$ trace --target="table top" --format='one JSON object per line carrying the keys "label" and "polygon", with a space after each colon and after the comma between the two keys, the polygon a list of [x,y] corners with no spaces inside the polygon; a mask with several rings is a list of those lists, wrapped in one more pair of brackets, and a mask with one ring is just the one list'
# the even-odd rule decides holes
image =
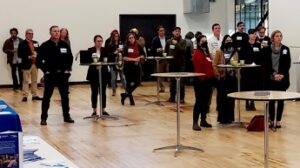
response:
{"label": "table top", "polygon": [[1,100],[0,101],[0,132],[9,131],[20,131],[21,133],[22,129],[20,119],[18,115],[5,101]]}
{"label": "table top", "polygon": [[171,56],[149,56],[145,59],[153,60],[151,59],[157,60],[168,59],[172,59],[175,57]]}
{"label": "table top", "polygon": [[95,62],[91,63],[87,63],[81,64],[79,65],[86,66],[91,66],[89,65],[93,66],[97,66],[108,65],[115,65],[119,63],[115,62],[101,62],[93,63]]}
{"label": "table top", "polygon": [[252,100],[261,101],[280,100],[292,100],[300,98],[300,93],[296,92],[277,91],[247,91],[243,92],[235,92],[228,94],[228,98],[229,97],[242,100]]}
{"label": "table top", "polygon": [[261,65],[254,64],[250,64],[238,65],[234,66],[230,64],[220,64],[215,66],[218,66],[216,67],[223,68],[251,68],[258,67]]}
{"label": "table top", "polygon": [[300,61],[296,61],[298,62],[293,62],[293,64],[300,64]]}
{"label": "table top", "polygon": [[39,137],[35,136],[24,136],[23,139],[23,147],[24,151],[29,150],[36,150],[35,154],[45,159],[40,160],[24,162],[24,168],[48,168],[53,167],[58,168],[79,168],[68,159],[54,148],[51,146],[49,144]]}
{"label": "table top", "polygon": [[184,72],[171,72],[167,73],[157,73],[151,74],[151,76],[160,77],[176,77],[174,78],[179,77],[193,77],[202,76],[206,75],[202,73],[198,73]]}

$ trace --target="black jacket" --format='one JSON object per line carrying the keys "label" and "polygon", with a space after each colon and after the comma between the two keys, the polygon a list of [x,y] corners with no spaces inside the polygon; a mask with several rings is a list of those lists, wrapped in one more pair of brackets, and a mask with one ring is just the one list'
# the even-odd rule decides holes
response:
{"label": "black jacket", "polygon": [[[290,87],[289,71],[291,64],[291,58],[290,51],[288,47],[284,45],[282,45],[280,53],[279,64],[278,72],[276,73],[284,75],[284,77],[281,82],[280,80],[281,89],[284,90],[288,89],[289,85]],[[267,87],[272,90],[272,86],[270,86],[270,83],[273,83],[273,75],[275,72],[272,66],[272,52],[271,47],[269,47],[267,53],[266,51],[267,57],[266,65],[267,71],[267,79],[269,82]]]}
{"label": "black jacket", "polygon": [[69,46],[66,42],[62,41],[59,41],[57,45],[50,38],[49,40],[43,43],[40,47],[37,58],[37,65],[43,72],[47,74],[50,73],[57,73],[61,72],[70,71],[72,70],[73,56],[71,50]]}
{"label": "black jacket", "polygon": [[[31,68],[32,64],[32,57],[30,60],[29,57],[30,56],[34,55],[33,54],[29,46],[29,42],[26,40],[25,40],[20,43],[19,42],[18,53],[18,57],[22,59],[21,66],[21,68],[27,70]],[[34,41],[32,41],[36,52],[38,53],[39,46],[38,42],[33,40]]]}
{"label": "black jacket", "polygon": [[[162,56],[162,52],[158,53],[157,50],[158,48],[162,48],[164,49],[160,41],[160,40],[159,36],[155,36],[152,40],[151,45],[151,54],[153,54],[153,56]],[[168,39],[167,38],[166,36],[165,39],[166,40],[165,43],[166,44]]]}
{"label": "black jacket", "polygon": [[[86,75],[86,80],[97,82],[99,82],[99,72],[97,68],[97,67],[98,66],[90,65],[88,69],[87,76]],[[106,49],[102,47],[101,46],[100,53],[100,57],[99,61],[102,62],[103,62],[103,57],[107,57],[108,59],[108,54]],[[102,79],[106,78],[108,74],[108,70],[107,66],[103,66],[101,67],[102,73]],[[95,47],[92,47],[87,50],[91,53],[89,54],[91,58],[92,61],[92,54],[97,52]]]}

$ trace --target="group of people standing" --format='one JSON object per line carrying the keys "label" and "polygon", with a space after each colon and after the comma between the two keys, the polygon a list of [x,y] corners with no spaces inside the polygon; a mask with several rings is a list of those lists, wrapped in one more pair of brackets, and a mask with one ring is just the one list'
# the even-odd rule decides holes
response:
{"label": "group of people standing", "polygon": [[[223,69],[215,66],[221,64],[228,64],[233,60],[239,61],[244,60],[246,64],[255,63],[261,67],[253,69],[242,69],[241,73],[242,79],[242,90],[246,91],[255,90],[286,90],[289,86],[289,70],[291,61],[289,48],[281,43],[283,34],[277,30],[271,33],[271,39],[265,35],[266,28],[260,26],[257,30],[251,29],[244,34],[244,23],[240,21],[237,25],[237,32],[231,36],[229,35],[221,36],[221,26],[217,23],[212,25],[213,36],[209,39],[199,31],[195,36],[190,31],[183,40],[181,33],[181,27],[173,27],[171,39],[165,36],[165,28],[161,25],[157,27],[157,34],[152,41],[150,51],[154,56],[174,56],[169,61],[164,60],[160,61],[160,72],[180,72],[189,71],[206,74],[205,76],[197,77],[192,80],[195,93],[195,103],[193,111],[193,130],[198,131],[203,127],[213,127],[205,119],[210,107],[213,88],[217,88],[217,101],[218,121],[222,124],[227,124],[234,121],[234,100],[227,97],[228,93],[237,91],[237,81],[235,69]],[[64,121],[68,123],[75,123],[69,113],[69,89],[68,80],[72,69],[73,57],[70,46],[67,29],[61,29],[57,26],[51,26],[50,31],[50,39],[39,46],[38,42],[33,40],[33,29],[28,29],[25,33],[25,41],[18,37],[18,31],[14,28],[10,30],[11,36],[3,45],[3,50],[7,55],[7,60],[12,70],[13,86],[14,90],[22,85],[23,93],[23,101],[27,101],[28,93],[28,83],[31,75],[32,100],[42,100],[42,106],[41,125],[47,125],[48,110],[54,87],[57,85],[61,96]],[[110,115],[106,110],[106,89],[109,82],[112,87],[112,96],[116,96],[116,80],[119,75],[125,91],[119,95],[122,106],[128,97],[130,105],[135,105],[133,93],[141,83],[142,63],[147,59],[148,51],[145,47],[144,39],[139,34],[138,29],[131,29],[123,43],[117,30],[112,31],[109,38],[104,42],[102,35],[95,35],[93,39],[94,46],[88,49],[92,61],[96,55],[99,62],[115,62],[117,65],[102,66],[102,87],[99,89],[99,78],[97,66],[89,66],[86,79],[90,82],[91,93],[92,115],[97,115],[97,109],[98,93],[102,94],[102,115]],[[270,101],[270,125],[274,126],[274,120],[278,121],[276,127],[280,128],[283,109],[284,105],[283,101],[278,101],[277,116],[275,120],[275,101]],[[37,71],[39,67],[44,73],[44,94],[42,98],[37,95]],[[170,93],[169,102],[175,102],[176,88],[175,79],[170,79]],[[246,110],[256,110],[255,105],[253,101],[246,101]],[[183,84],[181,84],[180,92],[180,102],[184,104],[185,93]],[[160,81],[160,92],[164,92],[165,88],[162,81]],[[19,76],[21,85],[18,84],[16,72],[19,67]],[[199,117],[201,120],[199,126]]]}

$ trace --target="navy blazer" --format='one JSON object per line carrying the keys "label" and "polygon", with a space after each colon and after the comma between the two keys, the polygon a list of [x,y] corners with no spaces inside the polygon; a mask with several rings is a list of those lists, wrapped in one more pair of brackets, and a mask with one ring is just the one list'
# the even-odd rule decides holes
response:
{"label": "navy blazer", "polygon": [[[158,53],[156,50],[158,49],[156,48],[163,48],[161,43],[160,40],[159,36],[155,36],[152,40],[151,45],[151,52],[153,55],[154,56],[162,56],[162,53]],[[167,40],[168,40],[166,36],[165,39],[167,44]]]}
{"label": "navy blazer", "polygon": [[[97,68],[97,66],[91,65],[90,65],[88,69],[87,75],[86,78],[88,80],[91,82],[93,81],[94,82],[99,82],[99,72]],[[102,62],[104,57],[108,58],[108,54],[106,49],[103,47],[101,47],[100,52],[100,57],[99,62]],[[101,67],[102,73],[102,79],[103,79],[107,78],[108,74],[108,70],[107,66],[103,66]],[[95,47],[92,47],[87,50],[91,53],[89,54],[91,58],[92,61],[92,54],[97,52]]]}
{"label": "navy blazer", "polygon": [[[23,40],[25,41],[20,42],[18,48],[18,57],[22,59],[21,66],[21,68],[27,70],[31,68],[32,64],[32,60],[28,58],[30,57],[29,56],[33,55],[33,54],[29,46],[29,42],[27,40]],[[32,41],[36,52],[38,53],[38,49],[39,45],[38,42],[33,40],[34,41]]]}

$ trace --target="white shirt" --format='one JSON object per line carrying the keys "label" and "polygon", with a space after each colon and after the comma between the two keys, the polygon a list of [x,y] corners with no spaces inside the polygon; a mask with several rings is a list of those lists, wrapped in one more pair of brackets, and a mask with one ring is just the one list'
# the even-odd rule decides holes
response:
{"label": "white shirt", "polygon": [[217,49],[220,49],[222,42],[223,38],[224,37],[220,35],[219,39],[218,41],[217,37],[213,36],[212,37],[208,39],[208,47],[210,52],[213,56],[213,58]]}
{"label": "white shirt", "polygon": [[165,37],[161,37],[159,36],[160,41],[163,49],[165,48],[166,42]]}

